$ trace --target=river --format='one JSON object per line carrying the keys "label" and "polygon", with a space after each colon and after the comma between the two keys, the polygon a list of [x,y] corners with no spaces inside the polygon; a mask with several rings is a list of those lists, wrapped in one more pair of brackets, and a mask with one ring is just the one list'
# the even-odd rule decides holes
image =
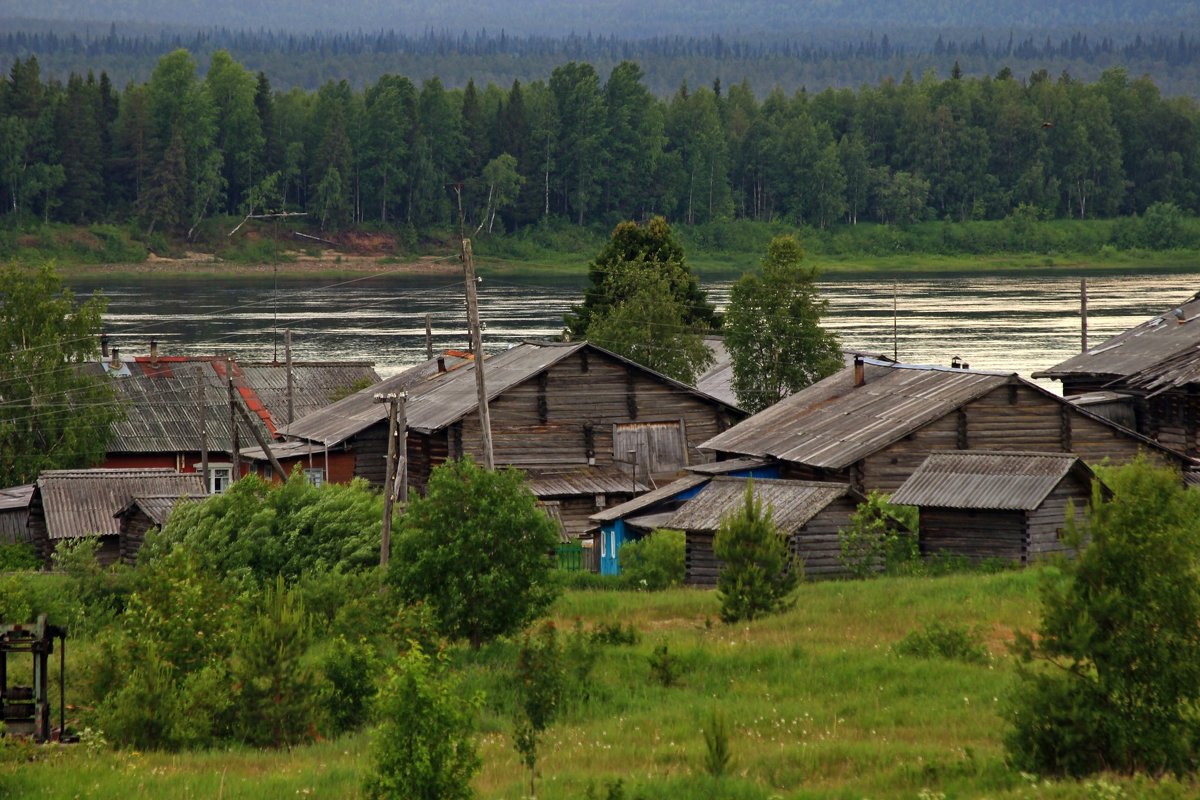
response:
{"label": "river", "polygon": [[[461,282],[445,278],[393,276],[331,281],[228,282],[178,281],[72,283],[78,293],[100,289],[110,299],[105,328],[125,355],[146,354],[150,338],[157,338],[163,355],[206,354],[230,351],[245,360],[284,359],[283,331],[293,331],[293,358],[308,360],[368,360],[384,377],[425,358],[425,314],[431,315],[435,349],[466,347],[466,316]],[[900,356],[906,362],[948,364],[956,354],[975,368],[1029,374],[1065,359],[1080,349],[1080,286],[1078,277],[953,275],[896,279],[854,278],[822,280],[819,291],[830,304],[823,323],[838,332],[845,348]],[[551,338],[561,333],[563,313],[582,298],[582,284],[541,285],[535,281],[484,279],[479,292],[486,350],[496,350],[525,339]],[[1090,343],[1094,344],[1169,308],[1200,291],[1200,272],[1194,274],[1110,275],[1088,278]],[[729,282],[706,284],[710,298],[721,307],[728,300]]]}

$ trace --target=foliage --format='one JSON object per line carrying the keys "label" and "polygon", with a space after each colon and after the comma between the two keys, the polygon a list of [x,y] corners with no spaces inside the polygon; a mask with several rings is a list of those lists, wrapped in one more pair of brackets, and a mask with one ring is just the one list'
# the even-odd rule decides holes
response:
{"label": "foliage", "polygon": [[670,293],[666,280],[649,272],[625,299],[594,315],[586,332],[587,339],[597,345],[653,370],[685,383],[693,384],[713,362],[713,355],[705,343],[701,331],[687,321],[687,311]]}
{"label": "foliage", "polygon": [[380,721],[371,748],[372,772],[365,781],[365,794],[372,798],[411,798],[415,800],[463,800],[475,796],[469,782],[481,765],[472,736],[475,715],[481,703],[481,697],[463,698],[455,681],[448,676],[443,657],[433,658],[414,645],[393,667],[379,696],[377,715]]}
{"label": "foliage", "polygon": [[8,572],[22,570],[33,570],[42,566],[42,562],[33,545],[23,542],[0,543],[0,572]]}
{"label": "foliage", "polygon": [[922,629],[910,631],[895,647],[895,652],[901,655],[923,658],[942,658],[980,664],[986,663],[991,659],[979,633],[962,626],[953,625],[939,620],[933,620],[926,623]]}
{"label": "foliage", "polygon": [[670,651],[667,643],[663,641],[657,644],[648,659],[650,670],[650,678],[652,682],[660,686],[668,688],[678,684],[681,676],[681,664],[679,658]]}
{"label": "foliage", "polygon": [[304,660],[312,639],[311,621],[296,590],[290,590],[280,575],[272,585],[267,586],[260,600],[239,628],[229,661],[229,677],[239,689],[234,724],[240,738],[253,745],[279,748],[292,745],[310,737],[313,731],[315,679],[312,669]]}
{"label": "foliage", "polygon": [[732,754],[729,741],[729,732],[725,716],[714,707],[711,711],[707,725],[703,729],[705,748],[704,771],[713,778],[720,778],[728,772],[732,765]]}
{"label": "foliage", "polygon": [[86,537],[59,542],[52,554],[52,565],[67,578],[67,589],[75,606],[69,621],[74,635],[90,635],[110,624],[126,607],[133,589],[134,577],[126,566],[119,563],[106,567],[101,566],[97,558],[100,542],[97,537]]}
{"label": "foliage", "polygon": [[0,353],[0,396],[5,400],[0,406],[0,486],[30,483],[44,470],[93,466],[101,460],[106,449],[109,426],[123,413],[105,377],[85,368],[84,364],[98,355],[98,337],[106,301],[99,293],[80,304],[50,266],[27,270],[10,265],[0,268]]}
{"label": "foliage", "polygon": [[253,475],[233,483],[226,492],[178,508],[159,535],[149,537],[138,558],[152,561],[173,548],[186,546],[198,554],[219,574],[257,581],[270,580],[280,574],[290,583],[306,572],[362,570],[377,565],[383,499],[360,479],[348,484],[327,483],[314,487],[297,469],[284,484],[270,484]]}
{"label": "foliage", "polygon": [[789,553],[787,539],[775,528],[769,506],[765,511],[753,491],[753,481],[748,481],[743,505],[731,516],[723,520],[713,540],[714,554],[722,563],[717,585],[722,621],[729,622],[754,619],[787,607],[788,597],[801,578],[802,564]]}
{"label": "foliage", "polygon": [[1081,527],[1068,517],[1070,541],[1084,546],[1077,559],[1045,582],[1042,594],[1042,618],[1036,636],[1022,635],[1016,645],[1023,664],[1009,715],[1011,727],[1005,741],[1013,765],[1030,772],[1078,775],[1104,770],[1151,773],[1191,771],[1200,753],[1200,719],[1196,711],[1200,693],[1200,530],[1194,523],[1200,513],[1200,493],[1183,487],[1177,474],[1140,459],[1126,466],[1104,470],[1103,477],[1114,493],[1107,503],[1096,484]]}
{"label": "foliage", "polygon": [[895,572],[920,560],[916,533],[918,525],[916,507],[891,505],[887,494],[872,489],[851,516],[847,527],[839,530],[839,560],[852,576],[860,579],[877,575],[880,571]]}
{"label": "foliage", "polygon": [[317,701],[329,723],[331,733],[336,734],[358,728],[368,719],[370,706],[375,700],[377,690],[376,679],[383,671],[383,663],[373,645],[366,639],[351,640],[340,634],[330,642],[318,663],[323,680],[317,692]]}
{"label": "foliage", "polygon": [[673,235],[665,217],[654,217],[644,227],[632,222],[624,222],[617,225],[607,243],[589,266],[589,285],[585,290],[583,304],[574,307],[565,319],[572,338],[590,338],[593,322],[606,316],[615,308],[627,303],[641,290],[649,291],[651,287],[664,297],[669,296],[674,302],[668,304],[682,315],[681,326],[688,331],[707,330],[714,326],[715,311],[687,265],[683,249]]}
{"label": "foliage", "polygon": [[789,235],[773,238],[762,261],[759,274],[746,274],[733,286],[724,323],[726,347],[732,360],[733,385],[739,404],[749,412],[756,413],[841,368],[844,363],[837,335],[820,327],[821,317],[827,309],[827,302],[819,298],[816,283],[816,271],[802,267],[803,252],[797,239]]}
{"label": "foliage", "polygon": [[426,496],[411,501],[394,539],[389,579],[405,603],[425,602],[436,616],[444,636],[467,638],[474,647],[497,636],[515,632],[546,610],[558,592],[559,584],[553,580],[550,554],[558,540],[555,524],[537,507],[536,500],[525,485],[523,474],[513,469],[487,471],[468,458],[446,462],[432,471]]}
{"label": "foliage", "polygon": [[681,585],[685,578],[685,561],[686,535],[681,531],[660,529],[638,540],[625,542],[618,553],[621,575],[631,588],[654,591]]}
{"label": "foliage", "polygon": [[563,649],[553,623],[545,622],[535,631],[525,633],[518,654],[516,669],[517,715],[514,726],[513,744],[529,772],[530,797],[536,797],[536,780],[539,740],[546,730],[561,714],[564,705],[567,674]]}

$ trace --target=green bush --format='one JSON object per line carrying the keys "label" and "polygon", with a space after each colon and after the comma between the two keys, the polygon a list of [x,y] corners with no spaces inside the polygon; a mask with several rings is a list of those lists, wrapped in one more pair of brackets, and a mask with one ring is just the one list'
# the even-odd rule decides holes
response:
{"label": "green bush", "polygon": [[1042,588],[1042,619],[1036,636],[1018,635],[1016,650],[1021,659],[1018,686],[1008,714],[1010,727],[1005,743],[1012,765],[1027,772],[1079,775],[1105,770],[1132,773],[1191,772],[1200,758],[1200,580],[1200,492],[1184,488],[1178,474],[1140,459],[1125,467],[1101,471],[1114,496],[1107,502],[1096,485],[1081,527],[1068,515],[1068,541],[1082,549],[1077,558],[1049,576]]}
{"label": "green bush", "polygon": [[35,570],[41,567],[42,562],[36,550],[31,544],[23,542],[14,542],[12,543],[0,543],[0,572],[6,572],[26,570]]}
{"label": "green bush", "polygon": [[434,661],[418,647],[413,647],[390,671],[384,689],[380,692],[377,713],[381,723],[372,742],[371,753],[372,771],[365,781],[364,792],[371,798],[405,798],[409,800],[465,800],[474,796],[470,781],[481,765],[472,736],[475,716],[481,704],[481,697],[463,698],[456,683],[447,677],[444,660]]}
{"label": "green bush", "polygon": [[621,574],[626,584],[632,588],[651,591],[661,590],[681,585],[686,577],[685,555],[686,545],[686,535],[681,531],[663,529],[655,531],[640,540],[624,542],[618,553]]}
{"label": "green bush", "polygon": [[337,734],[361,727],[367,720],[377,692],[376,679],[382,670],[382,662],[375,648],[365,638],[353,642],[340,634],[332,640],[318,661],[317,666],[323,678],[317,693],[317,702],[321,708],[329,727],[329,734]]}
{"label": "green bush", "polygon": [[888,500],[889,495],[872,490],[851,516],[847,527],[839,530],[839,561],[854,578],[867,578],[884,571],[894,573],[903,571],[919,559],[917,535],[917,511],[914,507],[893,505]]}
{"label": "green bush", "polygon": [[895,653],[902,655],[923,658],[941,658],[979,664],[986,663],[990,660],[990,655],[978,631],[934,620],[925,624],[922,629],[912,631],[895,646]]}
{"label": "green bush", "polygon": [[717,585],[722,621],[729,622],[753,619],[785,608],[788,604],[788,596],[802,577],[802,563],[789,553],[787,539],[776,530],[769,507],[764,511],[753,493],[753,482],[748,480],[743,505],[738,511],[723,521],[714,538],[714,555],[723,562]]}

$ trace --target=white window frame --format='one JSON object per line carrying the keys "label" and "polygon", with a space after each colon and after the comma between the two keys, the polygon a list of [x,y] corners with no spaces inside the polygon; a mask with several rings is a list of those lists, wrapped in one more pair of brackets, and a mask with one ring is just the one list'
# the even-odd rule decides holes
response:
{"label": "white window frame", "polygon": [[[220,494],[227,490],[232,483],[232,462],[209,462],[208,467],[208,482],[207,489],[210,494]],[[204,468],[202,463],[193,464],[195,471],[199,472]],[[223,477],[223,483],[218,490],[218,480]]]}
{"label": "white window frame", "polygon": [[320,487],[324,485],[325,481],[325,470],[321,467],[304,468],[303,473],[307,482],[316,487]]}

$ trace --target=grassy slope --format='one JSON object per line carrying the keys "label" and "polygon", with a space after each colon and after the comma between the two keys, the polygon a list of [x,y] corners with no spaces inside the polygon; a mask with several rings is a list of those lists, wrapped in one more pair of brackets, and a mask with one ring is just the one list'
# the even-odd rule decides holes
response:
{"label": "grassy slope", "polygon": [[[1123,796],[1195,796],[1197,786],[1106,778],[1107,784],[1035,781],[1009,771],[1003,763],[1001,710],[1014,673],[1004,647],[1014,628],[1031,628],[1037,621],[1037,573],[811,584],[802,587],[795,610],[751,625],[724,626],[718,620],[714,593],[682,590],[656,594],[568,592],[554,611],[564,629],[579,617],[585,625],[619,621],[634,624],[643,634],[638,646],[608,648],[595,668],[591,700],[573,704],[564,720],[549,731],[542,748],[540,798],[583,798],[591,785],[602,798],[607,783],[621,779],[631,800],[638,789],[653,798],[888,797],[1090,798]],[[186,798],[357,797],[369,736],[362,734],[282,754],[239,750],[177,755],[103,752],[92,756],[82,747],[0,772],[0,795],[36,798]],[[513,645],[501,643],[476,654],[457,653],[469,687],[487,690],[491,699],[480,725],[484,767],[475,784],[481,798],[523,798],[526,778],[511,745],[506,676],[496,667],[512,662]],[[889,648],[909,631],[934,618],[981,629],[995,658],[990,667],[898,657]],[[703,727],[713,707],[724,711],[730,724],[735,772],[717,784],[702,774]],[[667,689],[648,681],[647,657],[661,641],[682,661],[682,684]]]}

